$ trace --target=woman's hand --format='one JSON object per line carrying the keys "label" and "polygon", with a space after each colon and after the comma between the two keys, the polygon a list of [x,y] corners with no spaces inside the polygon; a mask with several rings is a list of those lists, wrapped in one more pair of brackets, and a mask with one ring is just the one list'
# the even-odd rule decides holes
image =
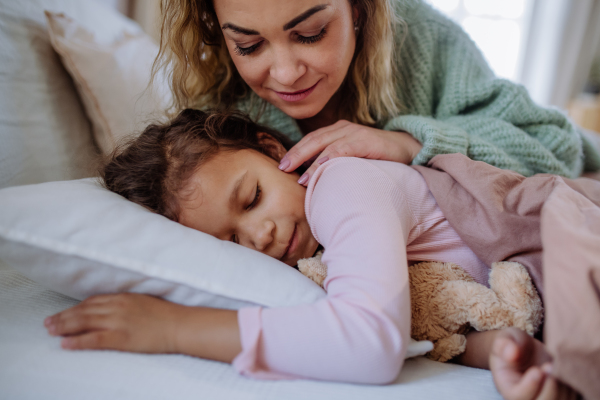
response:
{"label": "woman's hand", "polygon": [[293,171],[306,162],[313,162],[306,172],[298,181],[301,185],[306,185],[310,177],[320,165],[328,160],[338,157],[354,157],[392,161],[409,164],[422,148],[421,144],[408,133],[395,131],[386,131],[349,122],[344,120],[340,120],[334,124],[309,133],[292,148],[282,159],[279,168],[287,173]]}
{"label": "woman's hand", "polygon": [[45,319],[44,324],[50,334],[54,336],[65,336],[61,343],[62,348],[75,350],[82,349],[105,349],[146,353],[179,353],[226,362],[231,362],[241,350],[236,311],[184,306],[146,295],[126,293],[122,294],[93,296],[75,306]]}

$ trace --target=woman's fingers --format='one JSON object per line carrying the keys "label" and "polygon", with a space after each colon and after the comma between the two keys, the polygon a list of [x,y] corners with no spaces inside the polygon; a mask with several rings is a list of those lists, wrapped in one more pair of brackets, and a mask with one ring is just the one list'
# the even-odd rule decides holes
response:
{"label": "woman's fingers", "polygon": [[300,178],[297,183],[306,186],[309,179],[319,167],[322,164],[332,159],[340,157],[365,157],[366,154],[362,152],[361,147],[362,140],[354,140],[350,137],[340,139],[325,148],[319,155],[315,157],[315,160]]}
{"label": "woman's fingers", "polygon": [[334,124],[314,131],[303,137],[295,146],[291,148],[281,161],[280,165],[280,169],[286,172],[290,172],[295,170],[312,159],[316,159],[317,155],[323,151],[330,144],[351,133],[351,131],[360,126],[344,120],[340,120]]}
{"label": "woman's fingers", "polygon": [[310,177],[319,166],[329,160],[339,157],[354,157],[393,161],[409,164],[422,148],[421,144],[409,134],[405,132],[384,131],[371,127],[364,126],[346,121],[341,120],[332,125],[319,129],[308,134],[293,147],[283,158],[280,163],[279,168],[286,172],[291,172],[313,160],[305,174],[299,179],[299,183],[306,185]]}

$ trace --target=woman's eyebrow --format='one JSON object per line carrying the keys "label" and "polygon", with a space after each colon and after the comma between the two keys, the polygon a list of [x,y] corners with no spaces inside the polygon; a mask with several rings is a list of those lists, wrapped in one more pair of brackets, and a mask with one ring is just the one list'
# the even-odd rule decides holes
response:
{"label": "woman's eyebrow", "polygon": [[329,6],[326,4],[322,4],[313,7],[304,12],[287,23],[283,26],[283,30],[286,31],[293,28],[297,25],[310,17],[314,14],[327,8]]}
{"label": "woman's eyebrow", "polygon": [[[283,26],[283,30],[286,31],[293,28],[297,25],[310,17],[316,13],[323,10],[330,5],[325,4],[321,4],[313,7],[304,12],[287,23]],[[221,26],[222,30],[229,29],[237,33],[247,35],[261,35],[258,31],[246,28],[241,27],[231,23],[226,23]]]}
{"label": "woman's eyebrow", "polygon": [[231,30],[237,33],[243,34],[246,35],[259,35],[259,32],[257,31],[241,27],[235,25],[230,23],[226,23],[222,25],[222,30],[230,29]]}

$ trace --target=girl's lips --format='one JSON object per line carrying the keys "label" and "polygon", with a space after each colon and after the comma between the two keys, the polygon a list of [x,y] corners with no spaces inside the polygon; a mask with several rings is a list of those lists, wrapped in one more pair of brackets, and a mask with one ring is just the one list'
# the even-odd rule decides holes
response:
{"label": "girl's lips", "polygon": [[314,85],[307,89],[301,91],[293,92],[282,92],[274,91],[282,100],[290,102],[295,102],[300,101],[304,99],[310,95],[314,90],[320,81],[319,81]]}
{"label": "girl's lips", "polygon": [[295,227],[292,235],[289,242],[288,247],[285,252],[281,258],[282,260],[288,257],[289,255],[290,254],[294,252],[296,248],[298,243],[297,226],[297,224]]}

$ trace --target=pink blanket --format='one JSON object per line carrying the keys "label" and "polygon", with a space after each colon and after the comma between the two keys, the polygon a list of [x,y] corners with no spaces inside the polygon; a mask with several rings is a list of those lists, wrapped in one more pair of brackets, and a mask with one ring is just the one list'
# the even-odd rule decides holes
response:
{"label": "pink blanket", "polygon": [[600,182],[585,178],[570,180],[551,175],[538,175],[526,178],[514,172],[499,169],[484,163],[473,161],[460,154],[434,156],[428,167],[415,166],[425,179],[438,204],[451,225],[481,260],[489,266],[494,262],[503,260],[520,262],[527,268],[545,304],[544,340],[554,359],[554,372],[558,378],[574,387],[588,399],[600,399]]}

